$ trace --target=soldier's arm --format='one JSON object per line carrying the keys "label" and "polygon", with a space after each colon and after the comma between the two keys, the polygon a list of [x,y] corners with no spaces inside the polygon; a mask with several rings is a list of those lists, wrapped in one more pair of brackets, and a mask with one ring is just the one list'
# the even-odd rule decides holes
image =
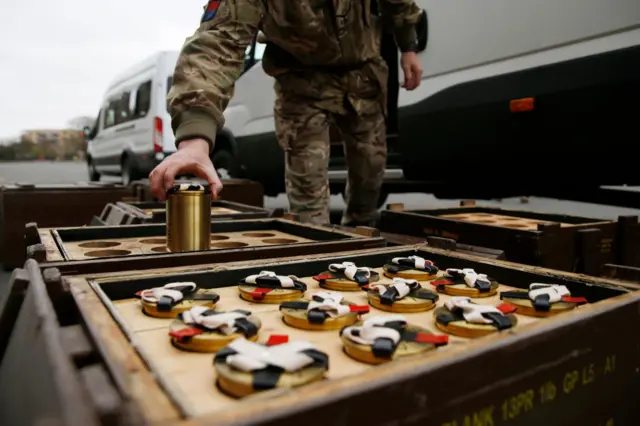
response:
{"label": "soldier's arm", "polygon": [[399,48],[403,52],[412,51],[417,45],[417,39],[416,26],[420,18],[421,10],[413,0],[378,0],[384,27],[392,30]]}
{"label": "soldier's arm", "polygon": [[201,138],[208,141],[212,151],[214,145],[216,132],[225,124],[223,113],[233,95],[235,83],[243,71],[245,50],[258,31],[264,10],[262,0],[223,0],[219,2],[211,1],[206,7],[199,27],[192,36],[188,38],[183,46],[175,69],[171,88],[168,95],[168,105],[172,120],[172,127],[176,137],[176,145],[185,140]]}

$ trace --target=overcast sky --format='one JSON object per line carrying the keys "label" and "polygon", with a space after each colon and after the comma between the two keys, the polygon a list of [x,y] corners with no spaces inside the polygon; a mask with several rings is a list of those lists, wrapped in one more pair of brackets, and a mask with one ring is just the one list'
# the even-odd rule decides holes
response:
{"label": "overcast sky", "polygon": [[31,128],[63,128],[68,120],[77,116],[97,114],[102,94],[113,77],[128,67],[160,50],[179,50],[184,41],[197,27],[206,0],[112,0],[106,1],[86,0],[42,1],[6,0],[0,2],[0,138],[18,136],[23,130]]}

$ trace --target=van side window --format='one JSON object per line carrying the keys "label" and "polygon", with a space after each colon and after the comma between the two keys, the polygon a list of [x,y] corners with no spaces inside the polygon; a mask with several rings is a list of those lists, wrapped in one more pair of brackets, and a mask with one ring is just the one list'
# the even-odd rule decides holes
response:
{"label": "van side window", "polygon": [[121,96],[120,101],[118,104],[116,112],[116,124],[125,123],[131,119],[130,114],[129,108],[130,98],[130,92],[124,92]]}
{"label": "van side window", "polygon": [[104,124],[103,126],[105,129],[114,126],[116,123],[116,113],[118,106],[119,102],[120,101],[116,99],[109,102],[105,109],[104,120]]}
{"label": "van side window", "polygon": [[133,89],[129,97],[129,102],[128,107],[130,119],[135,119],[136,117],[137,96],[137,89]]}
{"label": "van side window", "polygon": [[145,117],[150,109],[151,103],[151,80],[140,85],[137,91],[136,105],[135,112],[135,117],[140,118]]}

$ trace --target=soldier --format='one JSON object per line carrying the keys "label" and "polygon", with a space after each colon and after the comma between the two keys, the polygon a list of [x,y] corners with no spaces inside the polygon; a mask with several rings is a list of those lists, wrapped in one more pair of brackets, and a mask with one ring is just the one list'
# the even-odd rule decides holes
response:
{"label": "soldier", "polygon": [[298,213],[302,221],[323,224],[329,223],[329,188],[327,175],[330,147],[329,129],[332,124],[340,130],[345,144],[348,167],[347,204],[342,220],[346,225],[373,225],[377,211],[376,205],[384,174],[387,156],[385,123],[388,68],[380,54],[381,27],[391,30],[400,49],[405,89],[414,90],[421,81],[422,70],[418,59],[416,27],[421,12],[413,0],[379,0],[380,18],[371,12],[371,0],[213,0],[208,3],[199,28],[185,43],[178,61],[168,99],[178,150],[152,171],[150,177],[152,192],[161,200],[177,174],[193,174],[209,181],[215,197],[222,185],[209,158],[217,131],[224,125],[223,113],[233,95],[235,82],[243,70],[244,52],[260,29],[268,41],[262,61],[265,72],[275,79],[276,101],[274,112],[277,140],[285,152],[285,183],[291,211]]}

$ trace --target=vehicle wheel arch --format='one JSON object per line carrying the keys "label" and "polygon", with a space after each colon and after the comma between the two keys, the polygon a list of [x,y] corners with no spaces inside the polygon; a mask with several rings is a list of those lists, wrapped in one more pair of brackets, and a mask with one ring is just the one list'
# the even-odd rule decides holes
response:
{"label": "vehicle wheel arch", "polygon": [[238,177],[239,168],[237,162],[237,147],[234,136],[226,127],[217,134],[214,148],[210,155],[211,160],[216,166],[217,158],[224,158],[224,161],[228,163],[229,168],[226,170],[230,177]]}
{"label": "vehicle wheel arch", "polygon": [[237,156],[237,146],[235,138],[232,132],[228,128],[224,128],[220,130],[216,136],[216,140],[214,145],[214,149],[211,155],[213,156],[217,151],[222,150],[226,150],[230,152],[233,156]]}

